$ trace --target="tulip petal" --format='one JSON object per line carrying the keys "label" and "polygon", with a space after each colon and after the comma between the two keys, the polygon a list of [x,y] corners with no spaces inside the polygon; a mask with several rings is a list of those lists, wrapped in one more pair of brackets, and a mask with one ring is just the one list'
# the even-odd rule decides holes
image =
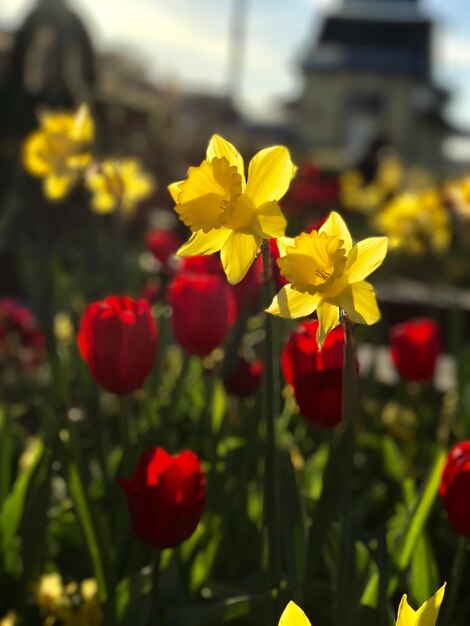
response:
{"label": "tulip petal", "polygon": [[339,310],[338,306],[331,304],[323,299],[317,307],[317,314],[319,322],[317,333],[317,343],[320,349],[321,349],[328,333],[339,324]]}
{"label": "tulip petal", "polygon": [[170,184],[167,188],[174,202],[176,203],[178,202],[178,198],[181,191],[180,187],[184,181],[183,179],[182,181],[178,181]]}
{"label": "tulip petal", "polygon": [[380,313],[373,288],[371,284],[365,281],[362,281],[348,286],[338,297],[338,302],[353,322],[370,325],[376,323],[380,318]]}
{"label": "tulip petal", "polygon": [[289,152],[284,146],[275,146],[260,151],[253,158],[250,163],[248,173],[248,180],[245,192],[252,200],[255,206],[258,207],[266,202],[275,201],[279,200],[284,196],[295,173],[296,169],[291,160]]}
{"label": "tulip petal", "polygon": [[266,312],[285,318],[292,319],[307,316],[314,312],[320,299],[319,294],[312,295],[308,293],[304,293],[293,289],[291,285],[285,285],[273,299],[272,303],[266,310]]}
{"label": "tulip petal", "polygon": [[370,237],[355,244],[349,252],[345,270],[348,275],[349,282],[353,283],[361,281],[365,278],[380,266],[387,252],[388,237]]}
{"label": "tulip petal", "polygon": [[271,238],[277,238],[284,235],[287,224],[287,222],[277,202],[266,202],[259,207],[256,212],[257,218],[264,236]]}
{"label": "tulip petal", "polygon": [[279,622],[279,626],[311,626],[311,624],[307,617],[300,607],[296,605],[293,601],[290,601],[284,610],[282,614]]}
{"label": "tulip petal", "polygon": [[221,228],[205,233],[201,231],[194,232],[188,241],[179,248],[177,255],[181,257],[212,254],[219,251],[227,240],[230,235],[231,231],[225,228]]}
{"label": "tulip petal", "polygon": [[212,161],[212,159],[226,157],[230,164],[236,166],[238,171],[242,178],[244,187],[245,183],[244,163],[242,157],[235,147],[229,142],[215,133],[211,139],[208,146],[206,155],[207,161]]}
{"label": "tulip petal", "polygon": [[261,239],[252,235],[239,232],[233,232],[225,242],[221,250],[221,261],[229,283],[236,284],[244,278],[256,256],[257,252],[262,241]]}
{"label": "tulip petal", "polygon": [[352,247],[352,239],[346,224],[341,216],[336,212],[332,211],[326,221],[321,227],[318,232],[321,233],[323,232],[329,236],[335,235],[344,242],[343,248],[348,252]]}
{"label": "tulip petal", "polygon": [[420,607],[416,613],[416,626],[435,626],[444,595],[446,584],[444,584],[436,593],[436,594],[429,599]]}

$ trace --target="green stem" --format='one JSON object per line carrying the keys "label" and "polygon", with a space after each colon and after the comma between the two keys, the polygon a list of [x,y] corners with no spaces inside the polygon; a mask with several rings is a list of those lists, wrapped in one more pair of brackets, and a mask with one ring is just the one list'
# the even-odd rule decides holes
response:
{"label": "green stem", "polygon": [[[279,586],[281,579],[281,535],[280,512],[279,473],[277,459],[275,423],[275,376],[273,330],[273,318],[268,314],[265,319],[265,365],[264,390],[264,401],[262,405],[263,418],[266,425],[266,447],[265,470],[265,522],[267,530],[268,542],[269,580],[271,586],[275,587]],[[266,307],[270,305],[272,293],[271,266],[271,260],[269,244],[269,240],[264,240],[262,245],[263,265],[263,277],[264,299]]]}
{"label": "green stem", "polygon": [[343,408],[342,413],[344,436],[346,441],[344,465],[344,472],[342,478],[344,482],[343,499],[341,546],[338,581],[337,626],[348,626],[353,622],[354,608],[353,604],[355,572],[355,533],[352,509],[351,491],[348,484],[353,468],[354,446],[354,434],[357,411],[357,384],[356,351],[353,332],[354,326],[352,322],[343,316],[342,321],[345,333],[342,397]]}
{"label": "green stem", "polygon": [[459,594],[466,567],[467,556],[469,547],[468,537],[460,537],[456,550],[449,582],[449,593],[446,598],[441,623],[445,626],[451,626],[453,618],[455,617],[455,609],[459,598]]}
{"label": "green stem", "polygon": [[153,558],[152,581],[152,598],[149,624],[153,626],[159,626],[160,620],[159,584],[160,580],[161,564],[161,550],[155,548]]}

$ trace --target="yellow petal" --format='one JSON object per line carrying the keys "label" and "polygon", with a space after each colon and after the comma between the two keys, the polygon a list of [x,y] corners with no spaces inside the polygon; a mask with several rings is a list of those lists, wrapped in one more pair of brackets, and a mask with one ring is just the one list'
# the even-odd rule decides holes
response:
{"label": "yellow petal", "polygon": [[279,626],[311,626],[310,622],[300,607],[296,605],[293,601],[290,601],[286,607],[282,614],[279,622]]}
{"label": "yellow petal", "polygon": [[414,610],[408,605],[406,593],[402,597],[398,610],[396,626],[416,626],[416,614]]}
{"label": "yellow petal", "polygon": [[353,322],[370,325],[376,323],[380,318],[380,313],[372,285],[365,281],[362,281],[348,286],[338,297],[338,302]]}
{"label": "yellow petal", "polygon": [[54,201],[58,201],[64,198],[68,193],[73,182],[74,182],[72,178],[65,175],[61,176],[52,174],[48,176],[44,179],[44,193],[49,200]]}
{"label": "yellow petal", "polygon": [[41,131],[33,131],[26,139],[23,145],[23,163],[27,172],[32,175],[42,177],[48,175],[52,170],[52,163],[47,159],[48,154],[47,139],[45,133]]}
{"label": "yellow petal", "polygon": [[220,228],[206,233],[199,231],[193,233],[189,240],[178,249],[177,255],[181,257],[200,255],[206,255],[214,253],[220,250],[232,232],[224,228]]}
{"label": "yellow petal", "polygon": [[444,595],[446,584],[444,584],[436,593],[436,594],[429,599],[420,607],[416,613],[416,626],[435,626],[438,616],[440,607],[442,603]]}
{"label": "yellow petal", "polygon": [[256,212],[257,218],[265,238],[272,237],[276,238],[284,235],[287,224],[286,220],[277,202],[266,202],[259,207]]}
{"label": "yellow petal", "polygon": [[226,157],[231,166],[236,166],[238,172],[242,178],[244,187],[245,182],[244,163],[242,157],[234,146],[229,142],[215,133],[211,139],[208,146],[206,155],[207,161],[212,161],[212,159]]}
{"label": "yellow petal", "polygon": [[319,322],[317,333],[317,343],[320,349],[321,349],[328,333],[339,324],[339,307],[322,300],[317,307],[317,314]]}
{"label": "yellow petal", "polygon": [[221,261],[229,283],[236,284],[244,278],[256,256],[257,252],[262,241],[261,239],[252,235],[239,232],[232,232],[223,245],[221,251]]}
{"label": "yellow petal", "polygon": [[112,195],[106,191],[102,191],[94,194],[91,204],[91,207],[93,211],[99,214],[107,214],[113,211],[116,207],[116,198]]}
{"label": "yellow petal", "polygon": [[387,252],[388,237],[370,237],[355,244],[349,252],[345,270],[348,276],[349,282],[354,283],[362,280],[380,266]]}
{"label": "yellow petal", "polygon": [[284,236],[277,239],[277,243],[280,256],[285,256],[286,252],[286,248],[291,247],[295,248],[295,239],[290,237],[289,237]]}
{"label": "yellow petal", "polygon": [[294,290],[290,284],[283,287],[273,299],[272,303],[266,310],[266,312],[285,318],[292,319],[307,316],[314,312],[320,300],[319,294],[312,295],[308,293],[304,293]]}
{"label": "yellow petal", "polygon": [[348,252],[352,247],[352,239],[346,224],[341,216],[337,213],[332,211],[326,221],[319,230],[318,233],[324,232],[329,235],[335,235],[343,241],[343,248]]}
{"label": "yellow petal", "polygon": [[245,192],[252,200],[256,208],[266,202],[280,200],[286,192],[295,173],[296,169],[291,160],[289,152],[284,146],[276,146],[262,150],[255,155],[250,163],[248,173],[248,180]]}
{"label": "yellow petal", "polygon": [[176,203],[178,202],[178,198],[181,191],[181,186],[184,181],[179,181],[169,184],[167,188],[174,202]]}

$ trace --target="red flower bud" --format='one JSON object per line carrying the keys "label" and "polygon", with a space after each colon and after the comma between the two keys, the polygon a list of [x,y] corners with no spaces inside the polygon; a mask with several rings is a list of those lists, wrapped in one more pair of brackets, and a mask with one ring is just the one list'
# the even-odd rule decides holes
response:
{"label": "red flower bud", "polygon": [[173,310],[172,320],[173,332],[178,343],[190,354],[202,357],[208,355],[223,342],[235,316],[235,303],[232,290],[224,278],[216,274],[181,273],[171,281],[169,288],[169,301]]}
{"label": "red flower bud", "polygon": [[31,310],[13,298],[1,298],[0,303],[0,361],[6,360],[26,370],[36,367],[46,358],[46,340],[37,320]]}
{"label": "red flower bud", "polygon": [[250,362],[245,359],[240,357],[234,370],[224,381],[225,390],[230,394],[241,397],[248,397],[254,394],[258,389],[260,385],[264,369],[264,363],[260,359],[253,362]]}
{"label": "red flower bud", "polygon": [[344,329],[339,325],[327,335],[323,348],[319,351],[316,337],[318,326],[318,321],[306,321],[301,324],[290,335],[288,341],[281,354],[281,365],[284,376],[287,382],[293,385],[296,399],[300,410],[303,416],[312,423],[325,427],[334,427],[341,421],[342,411],[342,386],[344,339]]}
{"label": "red flower bud", "polygon": [[162,265],[166,265],[170,256],[176,253],[182,242],[179,236],[175,233],[171,231],[155,229],[148,232],[145,238],[146,245],[155,257]]}
{"label": "red flower bud", "polygon": [[399,373],[405,380],[423,382],[433,379],[437,359],[442,350],[442,341],[439,327],[432,319],[422,318],[423,319],[410,320],[402,324],[392,327],[390,331],[390,343],[392,359]]}
{"label": "red flower bud", "polygon": [[139,539],[160,549],[176,547],[189,538],[198,525],[204,508],[205,498],[204,477],[198,457],[192,451],[184,451],[173,457],[161,448],[155,448],[146,451],[140,456],[135,473],[130,480],[120,479],[120,484],[126,493],[133,530]]}
{"label": "red flower bud", "polygon": [[157,331],[155,322],[151,314],[148,302],[144,300],[135,301],[128,297],[111,296],[102,301],[90,304],[83,315],[78,336],[78,346],[82,357],[87,363],[95,380],[107,390],[120,395],[131,392],[141,387],[152,366],[156,354]]}
{"label": "red flower bud", "polygon": [[457,533],[466,536],[470,536],[470,441],[465,441],[456,445],[450,452],[442,474],[440,488],[440,493],[449,521]]}

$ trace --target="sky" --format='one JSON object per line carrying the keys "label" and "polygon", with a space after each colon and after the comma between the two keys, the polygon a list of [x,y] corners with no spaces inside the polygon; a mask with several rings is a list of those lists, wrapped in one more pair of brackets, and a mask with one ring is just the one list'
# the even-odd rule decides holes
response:
{"label": "sky", "polygon": [[[149,76],[158,81],[175,83],[185,88],[205,89],[217,93],[225,93],[227,89],[229,25],[233,0],[69,0],[69,4],[86,20],[96,46],[102,50],[123,49],[130,51],[142,59]],[[246,40],[240,102],[252,116],[274,119],[281,103],[295,96],[301,88],[301,78],[296,66],[304,50],[313,37],[322,15],[337,4],[340,0],[245,0],[247,8]],[[454,97],[448,113],[455,125],[470,128],[470,14],[467,0],[421,0],[422,11],[436,20],[435,49],[435,78],[439,84],[452,90]],[[0,0],[0,27],[15,28],[36,0]]]}

